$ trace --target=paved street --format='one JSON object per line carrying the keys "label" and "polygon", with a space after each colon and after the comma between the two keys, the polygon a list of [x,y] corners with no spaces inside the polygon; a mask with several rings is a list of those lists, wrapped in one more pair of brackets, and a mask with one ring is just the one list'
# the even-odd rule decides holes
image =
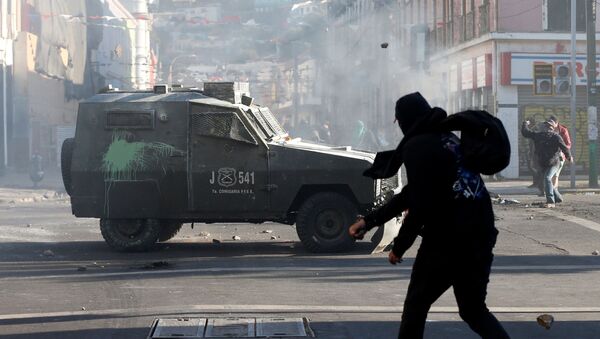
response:
{"label": "paved street", "polygon": [[[416,246],[408,254],[404,263],[396,267],[387,264],[385,255],[369,255],[370,244],[362,241],[352,253],[329,255],[308,254],[298,241],[293,227],[275,224],[195,225],[194,229],[186,226],[178,236],[149,253],[114,253],[104,244],[96,220],[71,217],[69,201],[60,195],[45,199],[0,202],[0,338],[145,338],[154,319],[187,316],[201,318],[248,317],[307,317],[317,338],[395,338]],[[534,195],[502,196],[495,206],[500,233],[489,291],[488,304],[514,338],[596,338],[600,330],[600,257],[591,253],[600,249],[600,208],[596,192],[565,194],[566,202],[555,210],[545,210],[534,205],[542,199]],[[447,292],[433,307],[426,329],[426,338],[476,338],[459,318],[452,292]],[[556,321],[548,331],[536,323],[536,316],[545,313],[553,315]],[[232,240],[234,234],[242,238],[237,241]]]}

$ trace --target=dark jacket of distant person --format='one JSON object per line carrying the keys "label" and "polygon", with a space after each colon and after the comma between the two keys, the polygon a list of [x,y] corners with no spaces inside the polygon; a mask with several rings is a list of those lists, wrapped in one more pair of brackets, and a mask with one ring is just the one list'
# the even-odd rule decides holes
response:
{"label": "dark jacket of distant person", "polygon": [[521,131],[523,136],[533,140],[535,145],[535,154],[537,162],[541,168],[546,168],[557,165],[561,159],[561,151],[565,154],[567,159],[571,158],[571,154],[569,149],[562,138],[557,132],[553,131],[550,123],[546,122],[543,124],[544,128],[538,132],[534,131],[528,126],[527,121],[523,121]]}

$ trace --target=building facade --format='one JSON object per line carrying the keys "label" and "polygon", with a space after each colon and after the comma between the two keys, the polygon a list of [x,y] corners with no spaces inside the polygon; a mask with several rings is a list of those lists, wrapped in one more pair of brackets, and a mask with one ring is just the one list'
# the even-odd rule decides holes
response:
{"label": "building facade", "polygon": [[[26,169],[33,154],[42,156],[46,167],[60,166],[60,149],[64,139],[73,136],[79,101],[90,97],[109,84],[125,89],[146,88],[153,84],[152,54],[149,49],[149,35],[147,9],[143,12],[146,1],[130,1],[131,11],[118,0],[95,1],[75,0],[30,0],[22,1],[2,0],[0,58],[6,84],[2,81],[2,93],[7,93],[2,102],[3,119],[5,134],[2,148],[5,165],[16,169]],[[5,27],[12,27],[7,36]]]}
{"label": "building facade", "polygon": [[[571,127],[570,110],[570,94],[566,87],[552,88],[549,95],[534,95],[533,65],[542,64],[552,65],[554,80],[558,82],[556,69],[570,62],[570,2],[559,0],[535,0],[527,1],[505,0],[408,0],[398,2],[402,14],[397,24],[401,31],[403,45],[407,48],[413,48],[415,41],[411,28],[423,26],[427,36],[428,70],[430,76],[441,80],[436,91],[439,95],[435,98],[452,112],[472,108],[488,110],[500,118],[507,128],[513,149],[511,164],[501,173],[506,177],[515,178],[529,173],[529,156],[527,143],[520,134],[520,123],[526,119],[540,121],[551,115],[557,116],[566,127]],[[594,122],[588,119],[586,91],[586,66],[585,1],[578,1],[576,14],[577,40],[576,92],[577,96],[576,130],[570,133],[575,136],[575,160],[578,173],[585,174],[589,170],[588,133],[588,122]],[[596,32],[600,26],[596,22]]]}

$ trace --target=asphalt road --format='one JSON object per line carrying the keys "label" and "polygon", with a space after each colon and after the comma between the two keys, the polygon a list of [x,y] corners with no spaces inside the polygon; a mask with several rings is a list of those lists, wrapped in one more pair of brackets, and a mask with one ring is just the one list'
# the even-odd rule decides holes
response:
{"label": "asphalt road", "polygon": [[[371,243],[361,241],[352,253],[319,255],[306,252],[298,241],[293,227],[276,224],[195,225],[194,229],[186,226],[178,236],[149,253],[115,253],[104,244],[96,220],[73,218],[67,200],[43,200],[35,202],[0,202],[0,338],[146,338],[153,319],[186,316],[204,318],[245,317],[307,317],[317,338],[395,338],[417,243],[408,253],[405,262],[397,266],[388,265],[385,254],[369,255]],[[600,257],[591,253],[600,249],[600,207],[598,195],[570,195],[558,209],[548,210],[531,205],[542,200],[534,196],[507,197],[503,204],[496,204],[497,226],[500,232],[487,303],[514,338],[599,338],[600,328]],[[459,318],[453,296],[450,290],[432,307],[426,330],[426,338],[477,338]],[[536,323],[536,316],[546,313],[553,315],[556,321],[548,331]],[[236,234],[241,240],[231,240]]]}

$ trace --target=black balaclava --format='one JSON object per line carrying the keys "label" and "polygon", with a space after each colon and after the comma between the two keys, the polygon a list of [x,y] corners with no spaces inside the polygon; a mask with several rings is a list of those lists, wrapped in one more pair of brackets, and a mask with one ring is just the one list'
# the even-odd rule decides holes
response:
{"label": "black balaclava", "polygon": [[418,92],[414,92],[406,95],[397,100],[395,108],[395,117],[403,133],[406,135],[415,124],[419,120],[430,113],[432,109],[426,99]]}

